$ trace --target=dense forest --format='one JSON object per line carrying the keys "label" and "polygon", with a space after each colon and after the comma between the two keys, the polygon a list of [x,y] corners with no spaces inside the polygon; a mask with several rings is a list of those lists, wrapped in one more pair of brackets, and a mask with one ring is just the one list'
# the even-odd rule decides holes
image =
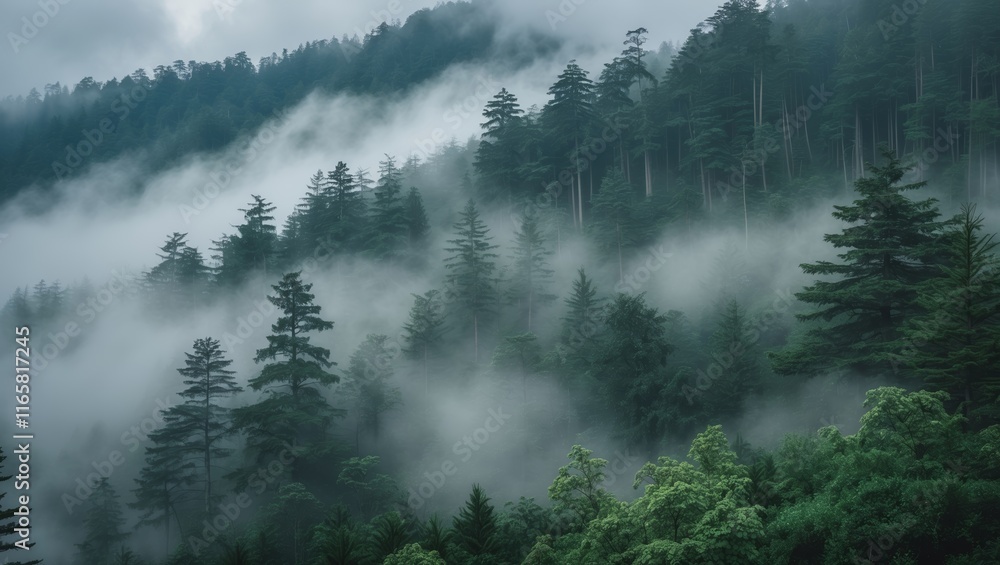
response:
{"label": "dense forest", "polygon": [[[92,333],[71,334],[68,323],[91,324],[114,299],[190,344],[152,377],[176,398],[134,442],[133,471],[100,461],[46,496],[67,557],[79,563],[338,564],[991,563],[1000,562],[1000,264],[995,236],[1000,172],[1000,13],[991,1],[728,0],[679,44],[647,49],[648,29],[621,30],[622,51],[596,70],[569,60],[549,82],[546,104],[526,107],[504,86],[482,106],[479,139],[450,142],[428,157],[383,155],[375,172],[334,155],[295,190],[298,204],[286,217],[244,177],[242,221],[200,249],[180,227],[147,252],[151,266],[113,281],[22,281],[0,313],[4,326],[30,325],[43,372],[90,347],[109,347]],[[134,157],[154,174],[198,153],[219,151],[314,92],[383,96],[413,88],[458,62],[519,68],[559,52],[559,40],[540,34],[500,35],[485,2],[442,4],[359,38],[317,42],[252,63],[243,52],[218,63],[178,62],[101,84],[91,78],[0,102],[0,199],[38,195],[36,213],[56,204],[58,188],[98,162]],[[753,446],[743,432],[804,397],[804,429],[781,430],[776,441]],[[106,118],[115,129],[84,168],[67,162],[83,131]],[[685,277],[684,248],[698,249],[697,303],[676,299],[661,277]],[[0,551],[29,563],[13,545],[16,500],[0,498]],[[208,313],[234,309],[242,315],[216,335],[199,334]],[[827,419],[846,398],[857,399],[855,423]],[[789,268],[786,251],[804,238],[813,257]],[[146,98],[126,121],[114,117],[138,91]],[[92,451],[119,438],[96,427],[89,440]],[[14,459],[6,449],[0,481],[10,485]],[[405,315],[383,314],[405,301]]]}

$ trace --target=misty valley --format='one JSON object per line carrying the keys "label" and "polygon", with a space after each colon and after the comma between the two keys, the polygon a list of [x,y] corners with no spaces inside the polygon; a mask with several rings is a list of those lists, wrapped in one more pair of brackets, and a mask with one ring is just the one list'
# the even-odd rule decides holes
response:
{"label": "misty valley", "polygon": [[[11,83],[0,90],[0,314],[7,391],[0,409],[0,550],[6,563],[87,565],[928,564],[1000,564],[1000,63],[1000,13],[994,0],[741,0],[690,2],[371,1],[331,7],[305,0],[295,8],[234,1],[121,7],[117,25],[105,2],[43,1],[6,8]],[[131,30],[110,56],[78,32],[97,20]],[[313,20],[340,34],[269,54],[274,37],[303,39]],[[46,67],[52,45],[77,45],[96,63]]]}

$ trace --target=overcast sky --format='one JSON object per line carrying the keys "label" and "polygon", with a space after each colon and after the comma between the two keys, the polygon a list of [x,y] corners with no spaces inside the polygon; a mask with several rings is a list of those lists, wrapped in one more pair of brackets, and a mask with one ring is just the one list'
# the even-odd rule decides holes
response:
{"label": "overcast sky", "polygon": [[[215,61],[243,50],[256,62],[261,56],[313,40],[365,33],[386,18],[404,20],[415,11],[439,3],[432,0],[289,0],[282,2],[255,0],[20,0],[0,3],[0,27],[6,39],[0,49],[0,96],[25,94],[33,87],[42,91],[45,84],[58,81],[71,87],[86,75],[102,81],[177,60]],[[716,3],[684,0],[497,0],[509,22],[522,26],[533,26],[593,44],[620,44],[626,30],[641,26],[649,29],[649,48],[656,48],[663,40],[681,41],[690,29],[713,13]]]}

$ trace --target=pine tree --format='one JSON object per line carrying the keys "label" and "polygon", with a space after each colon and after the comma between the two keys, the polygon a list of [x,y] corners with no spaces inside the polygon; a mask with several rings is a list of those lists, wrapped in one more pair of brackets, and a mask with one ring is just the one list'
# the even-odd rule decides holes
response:
{"label": "pine tree", "polygon": [[449,270],[446,280],[450,291],[463,311],[459,314],[471,323],[474,345],[474,359],[478,363],[479,355],[479,330],[481,322],[489,314],[495,295],[495,290],[490,280],[496,268],[494,260],[498,255],[492,251],[498,247],[490,243],[489,231],[480,218],[474,202],[470,200],[461,214],[459,221],[454,224],[456,239],[447,241],[454,246],[445,249],[451,254],[445,261],[445,265]]}
{"label": "pine tree", "polygon": [[324,218],[325,231],[332,246],[338,251],[345,252],[359,250],[361,243],[361,234],[367,233],[366,204],[362,191],[365,187],[364,172],[360,170],[357,175],[352,175],[347,164],[339,160],[334,170],[327,173],[325,190],[329,204],[327,217]]}
{"label": "pine tree", "polygon": [[379,163],[380,178],[374,192],[367,242],[367,251],[377,259],[390,260],[401,258],[409,247],[410,226],[408,220],[407,204],[402,194],[402,178],[393,158],[387,155],[385,160]]}
{"label": "pine tree", "polygon": [[421,296],[414,294],[414,303],[409,314],[409,319],[404,325],[406,348],[408,357],[421,360],[424,376],[425,394],[429,393],[429,379],[428,362],[431,354],[436,352],[441,343],[445,331],[443,315],[443,307],[439,291],[431,289]]}
{"label": "pine tree", "polygon": [[885,166],[869,166],[872,176],[856,181],[856,189],[860,196],[852,205],[835,207],[834,217],[851,225],[838,234],[828,234],[823,238],[835,247],[847,250],[838,255],[842,263],[820,262],[800,266],[809,275],[834,276],[840,280],[818,281],[795,295],[800,301],[820,306],[820,310],[796,316],[801,320],[826,322],[809,331],[804,341],[772,356],[776,372],[787,374],[850,369],[863,374],[876,374],[888,370],[887,355],[891,354],[903,322],[918,312],[917,297],[918,284],[934,275],[933,257],[939,251],[936,237],[942,225],[934,199],[912,201],[901,193],[922,187],[925,183],[898,184],[906,171],[891,151],[884,150]]}
{"label": "pine tree", "polygon": [[594,199],[593,212],[594,218],[589,228],[599,249],[610,255],[617,255],[619,269],[620,281],[624,281],[624,268],[623,255],[625,250],[636,242],[635,225],[635,207],[631,188],[619,170],[609,170],[602,181],[600,191]]}
{"label": "pine tree", "polygon": [[496,534],[497,527],[494,507],[479,484],[475,484],[468,500],[465,505],[453,519],[453,526],[456,541],[460,547],[473,557],[488,556],[496,553],[498,549]]}
{"label": "pine tree", "polygon": [[[331,407],[323,395],[323,389],[340,381],[339,377],[325,370],[336,364],[329,360],[330,350],[310,344],[309,333],[332,329],[333,323],[319,318],[320,306],[313,304],[312,284],[302,283],[299,272],[284,274],[281,281],[272,287],[276,294],[267,298],[284,314],[271,326],[273,334],[267,336],[268,346],[257,351],[255,362],[275,361],[265,365],[258,376],[248,380],[252,390],[266,392],[265,398],[255,404],[233,409],[233,426],[247,434],[248,449],[255,454],[257,464],[266,464],[287,448],[293,456],[308,459],[329,454],[333,447],[327,432],[333,418],[341,416],[341,412]],[[233,474],[243,486],[248,477],[244,471]]]}
{"label": "pine tree", "polygon": [[138,526],[163,526],[165,549],[169,553],[171,546],[171,520],[176,524],[178,532],[182,535],[184,531],[179,509],[183,504],[192,500],[195,495],[190,488],[194,481],[193,477],[195,462],[184,458],[185,445],[180,434],[176,434],[169,424],[150,433],[148,437],[153,444],[145,449],[145,463],[136,481],[136,486],[133,490],[135,501],[129,504],[129,507],[140,511]]}
{"label": "pine tree", "polygon": [[569,353],[569,360],[576,368],[585,368],[590,365],[595,353],[601,330],[605,299],[598,296],[592,280],[586,274],[582,266],[578,271],[578,278],[572,282],[572,292],[565,300],[567,310],[562,320],[561,344]]}
{"label": "pine tree", "polygon": [[474,166],[485,187],[484,195],[494,200],[504,196],[508,198],[517,194],[521,181],[518,169],[521,163],[520,148],[524,145],[522,119],[523,111],[518,104],[516,96],[502,88],[486,105],[482,114],[487,120],[480,125],[484,131],[475,156]]}
{"label": "pine tree", "polygon": [[200,472],[193,478],[202,485],[204,513],[210,515],[215,500],[212,495],[213,471],[218,465],[218,459],[227,457],[233,450],[220,446],[222,440],[233,433],[230,422],[229,410],[219,404],[220,400],[243,390],[236,382],[233,371],[226,368],[232,364],[232,360],[226,359],[221,350],[219,341],[209,338],[195,339],[192,353],[186,353],[185,367],[177,369],[188,387],[179,395],[186,400],[181,404],[168,409],[164,415],[164,425],[157,439],[178,446],[171,455],[183,459],[192,458],[200,463]]}
{"label": "pine tree", "polygon": [[406,217],[408,228],[410,254],[416,257],[421,257],[425,246],[428,233],[430,228],[426,212],[420,192],[416,187],[411,187],[407,196],[406,203]]}
{"label": "pine tree", "polygon": [[744,400],[751,394],[759,390],[762,367],[760,353],[756,347],[756,343],[748,337],[752,330],[746,311],[736,300],[729,300],[724,306],[711,340],[713,357],[720,364],[723,373],[712,383],[710,391],[705,392],[706,403],[710,408],[711,413],[719,417],[732,416],[738,414]]}
{"label": "pine tree", "polygon": [[257,271],[267,275],[269,267],[272,267],[277,249],[277,234],[275,226],[271,222],[275,219],[270,214],[277,208],[258,195],[252,195],[253,200],[247,209],[239,209],[245,214],[245,222],[237,228],[239,232],[238,248],[240,262],[245,272]]}
{"label": "pine tree", "polygon": [[274,217],[270,215],[276,208],[258,195],[252,195],[253,199],[248,208],[238,210],[244,213],[244,223],[237,227],[238,234],[226,235],[214,243],[217,253],[213,257],[218,264],[215,275],[216,283],[223,286],[234,286],[245,283],[252,274],[268,275],[269,270],[274,270],[279,248],[279,242],[276,228],[273,223]]}
{"label": "pine tree", "polygon": [[393,355],[387,346],[388,336],[380,334],[369,334],[352,355],[346,377],[345,387],[353,401],[357,422],[356,446],[360,456],[360,429],[363,424],[377,441],[379,435],[381,414],[401,403],[401,396],[398,387],[391,386],[390,382],[394,374]]}
{"label": "pine tree", "polygon": [[330,205],[325,185],[325,176],[322,170],[318,170],[310,179],[305,196],[286,220],[279,244],[282,266],[291,267],[297,264],[308,256],[316,245],[316,241],[324,234],[326,221]]}
{"label": "pine tree", "polygon": [[642,294],[634,296],[619,294],[608,307],[605,319],[607,334],[596,360],[594,369],[618,434],[630,444],[648,450],[664,437],[670,417],[664,402],[672,392],[666,386],[666,361],[673,348],[666,340],[665,316],[655,308],[647,305]]}
{"label": "pine tree", "polygon": [[102,478],[89,499],[89,507],[84,518],[84,524],[85,538],[83,543],[77,545],[82,560],[89,565],[111,565],[115,552],[126,538],[127,534],[122,531],[125,521],[118,496],[106,478]]}
{"label": "pine tree", "polygon": [[904,329],[900,345],[889,358],[894,366],[902,365],[922,380],[928,389],[946,391],[958,402],[966,416],[982,416],[987,414],[995,420],[1000,413],[1000,377],[1000,262],[993,251],[998,245],[993,235],[981,235],[983,217],[977,214],[975,205],[965,204],[947,235],[948,247],[940,276],[921,284],[918,302],[925,313],[909,320]]}
{"label": "pine tree", "polygon": [[553,132],[576,174],[575,193],[572,197],[574,225],[582,227],[583,221],[582,159],[580,150],[581,142],[585,141],[594,120],[593,100],[594,96],[594,87],[586,72],[574,61],[570,61],[566,68],[558,77],[557,82],[550,87],[548,93],[552,98],[543,109],[543,120],[548,131]]}
{"label": "pine tree", "polygon": [[546,257],[552,254],[546,247],[546,242],[534,214],[523,215],[520,228],[515,234],[515,246],[513,260],[513,270],[511,278],[511,286],[508,291],[508,298],[519,306],[520,311],[526,315],[526,331],[531,333],[533,317],[538,306],[555,299],[555,295],[546,292],[552,278],[553,271],[547,267]]}
{"label": "pine tree", "polygon": [[194,307],[207,289],[208,269],[199,251],[187,245],[186,240],[187,234],[174,232],[160,249],[161,253],[156,255],[162,260],[143,276],[145,288],[151,293],[152,299],[160,312],[167,313],[175,312],[179,309]]}

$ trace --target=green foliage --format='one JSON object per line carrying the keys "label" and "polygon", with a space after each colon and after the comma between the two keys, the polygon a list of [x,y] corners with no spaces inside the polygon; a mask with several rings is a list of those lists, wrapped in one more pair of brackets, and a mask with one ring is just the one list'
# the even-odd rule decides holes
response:
{"label": "green foliage", "polygon": [[350,364],[346,373],[345,386],[347,396],[352,400],[354,410],[359,421],[358,425],[366,428],[375,440],[379,437],[381,415],[402,402],[399,389],[390,384],[394,374],[393,361],[395,354],[390,348],[387,335],[369,334],[350,358]]}
{"label": "green foliage", "polygon": [[949,244],[941,268],[941,276],[930,279],[921,286],[918,301],[924,313],[907,321],[898,353],[890,354],[889,358],[896,369],[901,365],[922,380],[929,389],[946,391],[960,405],[967,416],[997,418],[997,409],[992,401],[1000,397],[1000,381],[997,376],[1000,365],[1000,265],[993,251],[997,245],[992,236],[981,235],[983,220],[973,205],[965,205],[945,236]]}
{"label": "green foliage", "polygon": [[[330,350],[310,343],[309,333],[330,330],[334,323],[319,318],[320,306],[313,304],[312,284],[302,283],[299,271],[285,274],[279,284],[272,286],[276,294],[267,298],[283,313],[272,326],[272,335],[267,336],[268,346],[257,351],[255,362],[275,361],[265,365],[260,374],[248,381],[255,391],[265,390],[266,396],[255,404],[239,407],[233,411],[233,424],[246,434],[250,452],[255,454],[257,464],[268,464],[287,449],[293,457],[308,459],[327,455],[334,448],[326,430],[340,413],[329,405],[321,390],[340,381],[339,377],[327,371],[334,363],[329,360]],[[246,473],[254,470],[235,473],[239,483],[245,485]],[[294,459],[291,472],[300,460]]]}
{"label": "green foliage", "polygon": [[665,316],[656,309],[647,305],[643,294],[633,296],[619,294],[607,308],[605,319],[606,330],[594,367],[602,392],[609,403],[618,434],[632,445],[648,446],[662,439],[668,430],[669,417],[662,402],[668,394],[676,391],[663,387],[667,358],[674,348],[666,341]]}
{"label": "green foliage", "polygon": [[115,553],[129,535],[123,531],[125,520],[118,495],[105,477],[101,479],[89,499],[83,522],[85,534],[84,541],[77,545],[81,559],[84,563],[96,565],[108,565],[114,562]]}
{"label": "green foliage", "polygon": [[383,561],[383,565],[445,565],[446,562],[442,559],[436,551],[429,551],[421,548],[419,544],[412,543],[407,545],[390,555]]}
{"label": "green foliage", "polygon": [[533,317],[537,317],[538,307],[555,299],[555,295],[546,292],[552,280],[553,270],[548,268],[547,257],[551,255],[535,214],[526,214],[521,219],[521,225],[515,233],[513,263],[513,269],[507,294],[509,299],[518,307],[519,319],[524,319],[526,331],[531,332]]}
{"label": "green foliage", "polygon": [[575,444],[568,455],[571,463],[560,468],[557,476],[548,489],[548,497],[555,502],[554,509],[557,513],[568,512],[575,516],[578,524],[585,525],[598,516],[613,502],[614,498],[603,486],[606,476],[607,460],[590,456],[593,452]]}
{"label": "green foliage", "polygon": [[925,183],[898,184],[906,171],[892,151],[883,151],[884,166],[870,166],[871,177],[859,179],[854,185],[860,197],[849,206],[835,206],[834,217],[849,224],[840,234],[827,234],[824,239],[837,248],[846,250],[838,255],[842,263],[821,262],[800,265],[806,274],[834,277],[834,280],[819,280],[796,295],[799,300],[819,306],[819,310],[797,316],[802,321],[821,321],[826,323],[810,330],[804,342],[795,345],[773,357],[775,370],[785,374],[848,369],[867,374],[886,372],[889,367],[885,360],[893,351],[903,321],[918,312],[917,299],[918,285],[933,275],[933,260],[938,249],[936,237],[941,226],[934,198],[913,202],[902,192],[919,188]]}
{"label": "green foliage", "polygon": [[454,538],[459,550],[475,558],[485,558],[495,555],[498,551],[497,526],[497,519],[493,506],[482,488],[477,483],[473,488],[469,498],[465,505],[453,519]]}
{"label": "green foliage", "polygon": [[474,359],[478,361],[480,323],[491,313],[496,292],[491,280],[496,268],[495,259],[498,255],[492,251],[498,247],[491,243],[492,238],[473,201],[469,200],[460,216],[460,220],[453,225],[456,238],[448,241],[452,246],[444,250],[450,254],[445,260],[445,265],[449,271],[445,281],[448,286],[448,299],[453,299],[460,308],[459,315],[463,327],[472,329],[474,343]]}
{"label": "green foliage", "polygon": [[342,463],[343,467],[337,478],[337,483],[352,491],[355,501],[356,515],[362,519],[366,519],[373,514],[397,501],[402,497],[397,484],[389,475],[374,472],[374,468],[379,464],[380,458],[376,456],[350,457]]}

